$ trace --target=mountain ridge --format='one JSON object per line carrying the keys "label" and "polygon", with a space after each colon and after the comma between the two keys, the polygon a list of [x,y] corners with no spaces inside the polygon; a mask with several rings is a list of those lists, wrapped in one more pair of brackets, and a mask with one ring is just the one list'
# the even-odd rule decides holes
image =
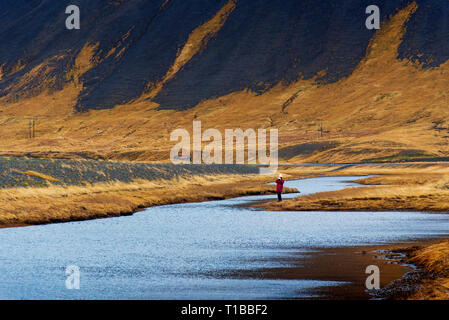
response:
{"label": "mountain ridge", "polygon": [[[55,154],[96,153],[106,158],[155,161],[168,159],[169,133],[177,127],[190,128],[194,119],[203,121],[204,127],[227,128],[242,127],[279,128],[281,148],[306,145],[320,141],[329,141],[332,148],[290,158],[295,162],[356,161],[414,152],[419,155],[446,156],[449,150],[446,146],[448,87],[446,74],[449,56],[448,18],[449,2],[440,0],[428,4],[422,1],[384,1],[377,1],[382,13],[382,27],[378,32],[365,29],[365,1],[343,1],[326,6],[327,2],[305,1],[265,2],[253,13],[254,1],[207,1],[208,5],[194,7],[174,1],[154,2],[150,8],[146,2],[134,0],[120,3],[107,2],[107,13],[96,8],[91,15],[109,21],[89,37],[76,39],[78,48],[71,43],[75,36],[66,44],[74,52],[51,48],[52,56],[35,49],[37,62],[27,64],[26,58],[8,61],[9,55],[0,55],[0,93],[0,119],[5,140],[0,148],[3,153],[19,154],[25,150],[43,155]],[[176,18],[187,12],[190,25],[173,36],[172,29],[148,43],[137,41],[135,30],[143,27],[138,22],[134,28],[122,12],[158,15],[157,30],[184,20]],[[27,117],[40,117],[37,140],[26,140]],[[160,55],[156,60],[126,61],[139,55],[149,45],[153,47],[148,56]],[[323,39],[317,41],[320,28],[328,29]],[[37,8],[45,8],[49,0],[36,1]],[[292,68],[295,59],[309,56],[315,59],[302,59]],[[120,32],[109,32],[116,24],[120,25]],[[268,35],[258,38],[253,36],[264,32]],[[64,24],[63,13],[57,20]],[[325,130],[317,132],[322,122]],[[41,55],[46,63],[38,63]],[[296,50],[297,45],[306,50]]]}

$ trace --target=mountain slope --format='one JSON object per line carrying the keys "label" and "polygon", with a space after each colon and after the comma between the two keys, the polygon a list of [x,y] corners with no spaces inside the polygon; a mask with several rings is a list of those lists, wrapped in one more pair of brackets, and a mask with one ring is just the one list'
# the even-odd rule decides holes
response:
{"label": "mountain slope", "polygon": [[[151,160],[167,160],[170,146],[169,133],[177,127],[190,128],[194,119],[203,121],[203,127],[228,128],[279,128],[280,134],[281,154],[292,161],[353,161],[397,155],[423,155],[444,156],[448,154],[447,142],[449,129],[447,118],[449,78],[447,73],[449,54],[449,2],[444,0],[426,1],[377,1],[382,13],[382,28],[377,32],[365,29],[365,9],[372,1],[343,0],[334,2],[305,0],[301,1],[70,1],[80,6],[82,14],[81,31],[65,30],[65,1],[35,0],[31,1],[6,1],[1,3],[0,54],[0,121],[3,140],[0,150],[3,154],[78,155],[93,157]],[[27,139],[29,118],[39,116],[36,139]]]}

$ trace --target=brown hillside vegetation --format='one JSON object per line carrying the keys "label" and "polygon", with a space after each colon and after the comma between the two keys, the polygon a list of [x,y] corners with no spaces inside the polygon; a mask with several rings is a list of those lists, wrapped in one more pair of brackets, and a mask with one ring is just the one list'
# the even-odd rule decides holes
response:
{"label": "brown hillside vegetation", "polygon": [[[220,130],[227,128],[279,128],[280,147],[299,145],[306,142],[335,141],[328,150],[319,150],[314,153],[289,157],[290,162],[345,162],[390,156],[400,154],[446,156],[448,152],[449,127],[447,106],[449,101],[449,61],[437,68],[423,69],[419,64],[397,59],[397,51],[405,30],[404,25],[418,5],[413,3],[386,21],[371,42],[364,59],[350,76],[332,84],[318,85],[313,80],[307,81],[300,80],[288,85],[281,83],[260,96],[250,91],[235,92],[222,97],[202,102],[194,108],[186,111],[156,110],[158,104],[144,99],[164,83],[164,78],[140,98],[126,105],[116,106],[113,110],[90,111],[82,113],[72,112],[83,84],[78,82],[81,75],[100,62],[94,55],[95,44],[87,44],[76,61],[76,67],[66,75],[73,82],[59,91],[49,91],[33,97],[19,97],[11,103],[5,98],[0,99],[0,153],[13,155],[30,154],[73,157],[80,156],[131,160],[168,161],[170,148],[175,144],[169,140],[170,132],[179,127],[191,130],[193,120],[201,120],[204,128],[216,128]],[[226,17],[233,9],[234,1],[229,1],[217,15],[194,30],[166,75],[169,79],[226,23]],[[36,139],[28,139],[29,117],[37,117]],[[323,125],[323,137],[319,137],[318,130],[320,119]],[[27,75],[22,81],[39,81],[32,75]]]}

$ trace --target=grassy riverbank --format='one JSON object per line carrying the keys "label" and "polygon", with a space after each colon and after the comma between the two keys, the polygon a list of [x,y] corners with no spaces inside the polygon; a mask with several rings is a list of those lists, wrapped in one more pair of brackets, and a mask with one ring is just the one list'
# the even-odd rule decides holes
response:
{"label": "grassy riverbank", "polygon": [[[399,210],[416,211],[449,212],[449,166],[439,165],[405,165],[395,166],[391,165],[379,166],[372,166],[358,166],[344,167],[340,170],[329,170],[325,172],[318,172],[313,176],[357,176],[376,175],[380,176],[359,179],[355,181],[366,186],[362,188],[347,188],[339,191],[325,192],[301,196],[294,199],[285,200],[281,203],[270,201],[254,205],[272,210],[283,211],[287,210],[296,211],[311,211],[315,210],[338,211],[394,211]],[[302,170],[301,168],[292,168],[285,171],[293,176]]]}
{"label": "grassy riverbank", "polygon": [[435,244],[418,249],[412,252],[409,262],[410,262],[418,266],[423,272],[419,282],[418,288],[410,295],[409,299],[418,299],[422,300],[435,299],[449,300],[449,242],[445,241],[437,244]]}
{"label": "grassy riverbank", "polygon": [[[0,158],[2,167],[0,195],[0,227],[8,227],[83,220],[128,215],[147,207],[168,204],[216,200],[249,195],[274,194],[274,187],[265,183],[274,180],[276,176],[262,176],[255,173],[258,169],[245,166],[181,166],[99,161],[10,158]],[[273,210],[341,210],[419,210],[439,212],[449,211],[449,167],[441,165],[414,165],[388,166],[336,166],[280,167],[286,180],[298,179],[322,176],[362,176],[358,181],[363,187],[303,196],[278,203],[270,200],[255,205]],[[449,242],[444,242],[406,250],[407,258],[403,262],[411,263],[419,267],[418,271],[406,276],[386,287],[384,297],[398,299],[449,299]],[[284,192],[294,192],[297,190],[286,188]],[[365,179],[366,175],[378,175]]]}
{"label": "grassy riverbank", "polygon": [[[240,196],[268,194],[274,193],[273,187],[266,184],[253,175],[203,175],[178,177],[168,180],[161,179],[152,181],[134,181],[130,183],[115,182],[94,184],[86,186],[51,186],[43,188],[13,188],[0,190],[0,227],[5,227],[73,221],[129,215],[143,208],[158,205],[224,199]],[[295,191],[291,189],[287,191]]]}
{"label": "grassy riverbank", "polygon": [[[449,300],[449,241],[434,240],[429,243],[415,245],[404,248],[390,248],[385,252],[389,252],[383,257],[391,261],[392,257],[397,263],[413,265],[416,267],[405,274],[400,278],[383,287],[374,294],[378,297],[384,299],[407,300]],[[398,256],[402,258],[397,259]]]}
{"label": "grassy riverbank", "polygon": [[274,188],[266,183],[274,178],[259,176],[257,167],[240,165],[191,165],[153,164],[83,160],[8,158],[0,157],[0,163],[2,174],[0,178],[0,227],[7,227],[73,221],[129,215],[143,208],[159,205],[231,198],[239,196],[269,194],[274,193]]}
{"label": "grassy riverbank", "polygon": [[[394,211],[400,210],[445,213],[449,212],[449,166],[441,165],[417,164],[413,165],[384,165],[337,167],[333,170],[316,168],[313,176],[357,176],[378,175],[371,177],[355,180],[364,186],[335,191],[318,193],[285,200],[281,203],[273,201],[267,201],[253,205],[277,211],[283,211],[287,210],[298,211]],[[404,277],[393,282],[379,292],[380,298],[422,300],[449,299],[449,241],[438,242],[430,244],[423,244],[404,249],[392,249],[393,253],[399,253],[407,255],[399,262],[416,265],[417,269],[408,273]],[[294,167],[285,169],[287,178],[301,172],[301,168]]]}

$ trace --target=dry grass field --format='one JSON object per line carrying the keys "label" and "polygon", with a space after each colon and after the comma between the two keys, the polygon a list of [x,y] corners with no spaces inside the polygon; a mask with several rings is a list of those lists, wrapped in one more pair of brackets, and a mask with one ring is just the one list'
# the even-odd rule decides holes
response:
{"label": "dry grass field", "polygon": [[[224,199],[240,196],[268,194],[274,194],[274,187],[266,184],[266,178],[256,175],[204,175],[179,177],[168,180],[159,179],[154,181],[140,180],[129,183],[118,182],[104,183],[98,183],[87,186],[53,186],[37,188],[20,188],[0,189],[0,227],[7,227],[84,220],[125,215],[129,215],[143,208],[159,205]],[[294,189],[287,189],[286,192],[294,192]]]}

